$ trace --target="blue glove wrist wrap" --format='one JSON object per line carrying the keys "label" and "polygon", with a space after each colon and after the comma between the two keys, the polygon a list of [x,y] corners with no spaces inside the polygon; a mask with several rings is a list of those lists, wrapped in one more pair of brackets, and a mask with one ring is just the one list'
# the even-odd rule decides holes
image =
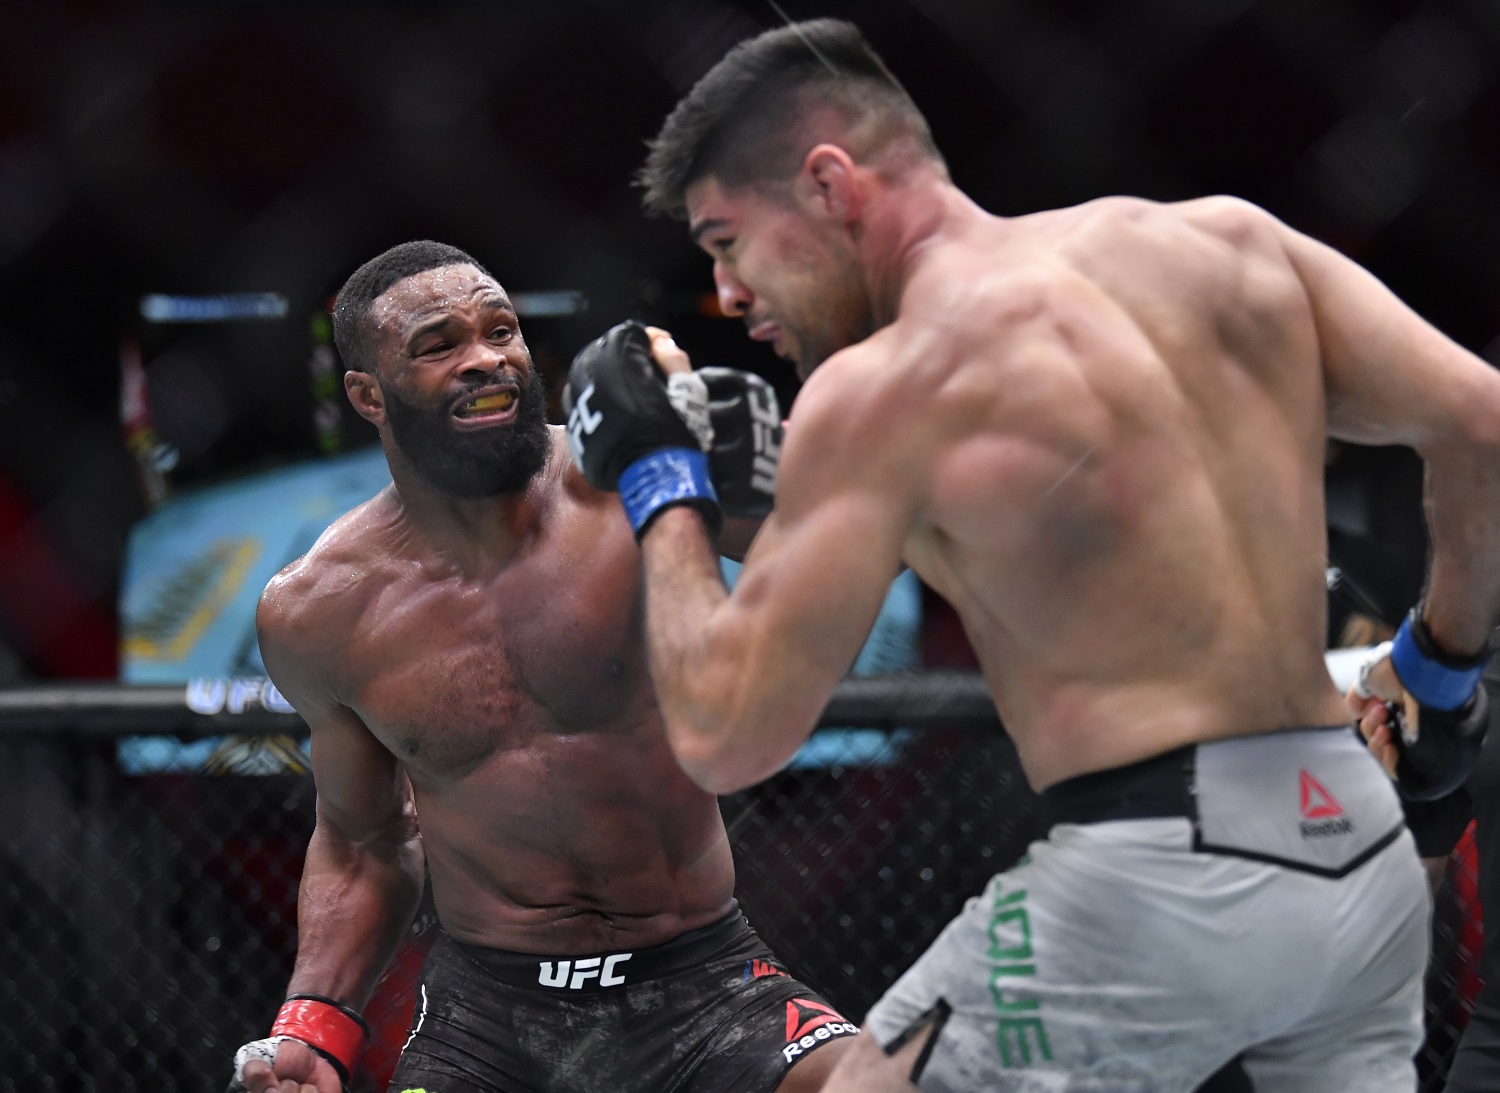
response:
{"label": "blue glove wrist wrap", "polygon": [[1414,627],[1424,625],[1415,609],[1403,622],[1392,642],[1390,661],[1403,687],[1421,704],[1437,710],[1451,711],[1463,706],[1470,698],[1479,684],[1485,668],[1483,659],[1475,666],[1456,667],[1433,658],[1422,646],[1433,644],[1428,636],[1414,633]]}
{"label": "blue glove wrist wrap", "polygon": [[633,462],[619,475],[618,490],[627,515],[638,538],[645,526],[660,509],[669,505],[695,499],[705,499],[717,505],[717,497],[710,478],[707,455],[700,450],[684,448],[666,448],[651,453]]}

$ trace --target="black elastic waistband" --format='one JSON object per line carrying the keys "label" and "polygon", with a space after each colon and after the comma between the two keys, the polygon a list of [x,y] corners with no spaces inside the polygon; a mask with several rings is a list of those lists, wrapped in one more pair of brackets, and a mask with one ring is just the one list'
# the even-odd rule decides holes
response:
{"label": "black elastic waistband", "polygon": [[[1129,765],[1086,774],[1056,784],[1041,793],[1047,820],[1052,823],[1093,823],[1119,820],[1185,817],[1193,820],[1197,816],[1195,786],[1196,757],[1199,749],[1238,738],[1227,738],[1178,748]],[[1348,725],[1301,727],[1277,730],[1275,734],[1314,731],[1351,731]]]}
{"label": "black elastic waistband", "polygon": [[722,950],[738,942],[750,929],[736,900],[728,913],[709,925],[691,930],[664,944],[640,949],[554,956],[520,953],[458,942],[453,943],[496,978],[512,986],[537,990],[576,993],[614,989],[675,974],[704,964]]}
{"label": "black elastic waistband", "polygon": [[1194,816],[1193,776],[1197,745],[1188,745],[1126,766],[1085,774],[1053,785],[1042,793],[1047,819],[1054,823],[1092,823],[1116,820]]}

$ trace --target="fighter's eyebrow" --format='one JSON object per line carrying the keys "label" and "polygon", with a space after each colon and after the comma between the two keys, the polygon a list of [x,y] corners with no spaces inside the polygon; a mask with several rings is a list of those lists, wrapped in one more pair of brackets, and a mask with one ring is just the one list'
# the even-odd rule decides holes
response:
{"label": "fighter's eyebrow", "polygon": [[[410,345],[425,335],[439,331],[453,320],[453,315],[442,314],[412,329],[404,338],[405,344]],[[480,304],[482,311],[501,311],[513,316],[515,314],[513,305],[507,298],[500,296],[492,296]]]}
{"label": "fighter's eyebrow", "polygon": [[701,237],[709,231],[728,226],[728,220],[721,218],[708,218],[690,227],[690,237],[695,244],[701,244]]}
{"label": "fighter's eyebrow", "polygon": [[416,327],[407,334],[404,340],[408,346],[426,334],[437,332],[454,320],[448,315],[442,315]]}

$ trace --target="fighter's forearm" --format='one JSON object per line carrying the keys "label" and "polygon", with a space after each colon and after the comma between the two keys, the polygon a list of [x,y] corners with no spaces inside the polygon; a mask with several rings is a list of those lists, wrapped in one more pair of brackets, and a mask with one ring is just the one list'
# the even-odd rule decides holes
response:
{"label": "fighter's forearm", "polygon": [[299,944],[296,965],[287,993],[321,994],[358,1010],[366,1004],[376,982],[413,919],[421,899],[425,857],[415,828],[404,817],[402,823],[362,841],[351,840],[320,822],[309,844],[298,901]]}
{"label": "fighter's forearm", "polygon": [[1435,641],[1444,650],[1459,656],[1479,651],[1500,620],[1500,436],[1489,438],[1455,440],[1422,452],[1426,463],[1426,512],[1432,543],[1432,561],[1423,617]]}
{"label": "fighter's forearm", "polygon": [[767,739],[762,711],[770,676],[754,663],[751,637],[737,623],[719,568],[718,559],[696,512],[679,507],[660,514],[642,542],[646,578],[647,624],[651,665],[671,747],[684,770],[696,783],[713,792],[728,792],[754,783],[778,769],[789,746],[793,752],[798,742]]}

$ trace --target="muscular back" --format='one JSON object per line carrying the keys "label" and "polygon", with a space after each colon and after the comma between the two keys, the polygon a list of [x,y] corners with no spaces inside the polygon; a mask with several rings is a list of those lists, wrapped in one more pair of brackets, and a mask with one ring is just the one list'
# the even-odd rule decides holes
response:
{"label": "muscular back", "polygon": [[1325,410],[1316,328],[1306,293],[1269,217],[1224,198],[1170,206],[1114,199],[987,226],[935,250],[910,279],[897,322],[814,377],[830,391],[876,374],[864,416],[887,416],[912,469],[918,499],[902,557],[958,608],[1033,782],[1040,786],[1090,770],[1126,763],[1189,741],[1341,720],[1345,716],[1324,667],[1326,551],[1322,492]]}
{"label": "muscular back", "polygon": [[391,489],[346,516],[268,588],[261,609],[262,645],[271,673],[311,724],[321,817],[355,841],[392,808],[391,794],[408,784],[444,928],[461,940],[520,951],[583,952],[658,943],[721,916],[733,888],[731,856],[715,799],[686,780],[667,748],[643,651],[638,553],[616,498],[591,490],[572,469],[555,429],[553,456],[527,493],[528,529],[513,557],[475,573],[442,558],[413,529]]}

